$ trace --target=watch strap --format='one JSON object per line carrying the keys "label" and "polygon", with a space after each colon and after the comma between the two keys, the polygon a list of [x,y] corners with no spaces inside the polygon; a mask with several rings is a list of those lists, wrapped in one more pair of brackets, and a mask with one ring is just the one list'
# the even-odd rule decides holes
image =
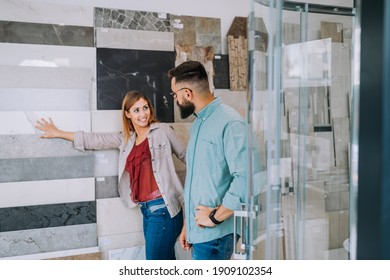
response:
{"label": "watch strap", "polygon": [[216,220],[214,216],[217,210],[217,208],[215,208],[210,212],[209,217],[212,222],[217,225],[222,223],[224,221],[220,221]]}

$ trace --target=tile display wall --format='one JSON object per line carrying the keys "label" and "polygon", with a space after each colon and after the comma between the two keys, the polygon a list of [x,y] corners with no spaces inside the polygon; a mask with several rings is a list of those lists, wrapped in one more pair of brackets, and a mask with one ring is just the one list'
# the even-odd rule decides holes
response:
{"label": "tile display wall", "polygon": [[[216,19],[105,8],[50,4],[34,2],[3,0],[0,12],[0,115],[0,231],[0,258],[9,259],[106,259],[143,258],[142,251],[144,243],[142,228],[142,217],[138,208],[128,209],[120,201],[117,189],[117,166],[118,154],[116,150],[82,152],[74,149],[72,143],[59,139],[42,139],[34,124],[39,118],[51,118],[59,128],[68,131],[84,130],[89,132],[116,131],[120,129],[120,99],[129,88],[144,91],[156,104],[158,117],[163,121],[174,122],[173,101],[168,97],[171,87],[165,72],[174,65],[174,44],[179,42],[185,44],[212,45],[218,54],[221,50],[220,20]],[[190,123],[172,123],[177,132],[187,142]],[[175,159],[178,175],[184,182],[185,166]],[[125,72],[137,73],[119,81],[117,76],[123,77]],[[184,252],[177,252],[181,258],[189,258]],[[126,67],[117,67],[124,62]],[[189,28],[193,24],[197,29]],[[104,79],[114,75],[113,79]]]}

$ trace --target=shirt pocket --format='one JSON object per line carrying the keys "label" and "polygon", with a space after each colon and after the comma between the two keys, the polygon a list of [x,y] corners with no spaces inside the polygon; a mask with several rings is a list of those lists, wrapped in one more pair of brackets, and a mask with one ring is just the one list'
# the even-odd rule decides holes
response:
{"label": "shirt pocket", "polygon": [[163,158],[169,155],[170,147],[169,142],[165,139],[161,139],[158,141],[154,141],[152,144],[151,151],[155,158]]}
{"label": "shirt pocket", "polygon": [[216,144],[210,140],[206,139],[202,139],[202,145],[200,145],[201,151],[199,151],[199,155],[201,155],[200,159],[205,169],[205,172],[209,172],[211,174],[215,174],[217,171],[218,166],[217,165],[218,150]]}

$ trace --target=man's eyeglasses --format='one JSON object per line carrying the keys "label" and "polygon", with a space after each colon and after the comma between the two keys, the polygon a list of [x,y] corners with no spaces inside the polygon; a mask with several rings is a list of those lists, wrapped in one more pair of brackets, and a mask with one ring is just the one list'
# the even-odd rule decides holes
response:
{"label": "man's eyeglasses", "polygon": [[176,99],[177,95],[177,91],[178,92],[182,90],[185,90],[186,89],[192,92],[193,91],[189,88],[184,87],[182,88],[181,88],[175,92],[174,91],[169,94],[171,95],[173,99]]}

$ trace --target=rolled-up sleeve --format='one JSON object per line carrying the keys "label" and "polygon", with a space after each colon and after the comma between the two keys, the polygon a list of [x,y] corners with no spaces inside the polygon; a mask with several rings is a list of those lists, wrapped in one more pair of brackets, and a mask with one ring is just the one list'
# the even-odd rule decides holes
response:
{"label": "rolled-up sleeve", "polygon": [[229,123],[225,128],[223,137],[225,158],[232,178],[230,185],[223,199],[222,204],[227,208],[231,210],[239,210],[242,203],[245,203],[246,197],[246,167],[247,163],[246,156],[246,133],[245,124],[240,121],[234,121]]}

